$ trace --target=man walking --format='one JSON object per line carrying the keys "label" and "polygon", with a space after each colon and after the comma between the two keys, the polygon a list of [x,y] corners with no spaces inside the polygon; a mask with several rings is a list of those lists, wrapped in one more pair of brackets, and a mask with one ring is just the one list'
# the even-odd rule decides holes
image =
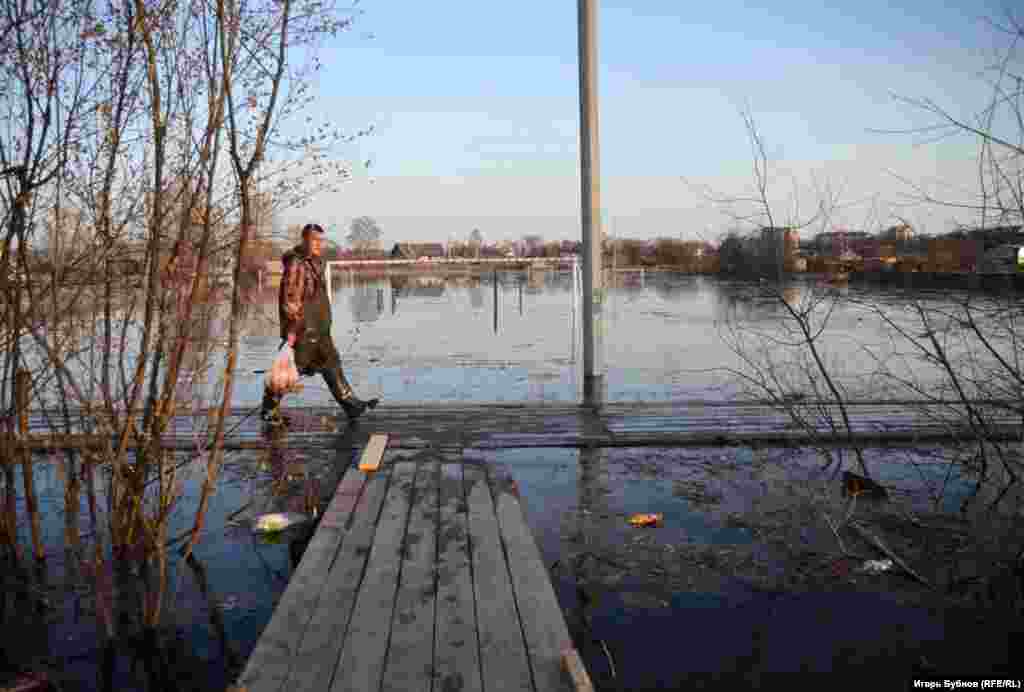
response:
{"label": "man walking", "polygon": [[[365,402],[356,397],[343,372],[340,357],[331,337],[331,306],[326,292],[325,279],[325,264],[321,257],[323,228],[317,224],[307,224],[302,230],[302,243],[282,256],[283,272],[279,295],[279,310],[282,339],[294,348],[296,369],[303,375],[321,374],[334,398],[341,406],[350,420],[354,420],[368,408],[374,408],[380,400],[376,397]],[[262,419],[269,423],[287,425],[288,419],[279,412],[282,396],[265,389],[262,407]]]}

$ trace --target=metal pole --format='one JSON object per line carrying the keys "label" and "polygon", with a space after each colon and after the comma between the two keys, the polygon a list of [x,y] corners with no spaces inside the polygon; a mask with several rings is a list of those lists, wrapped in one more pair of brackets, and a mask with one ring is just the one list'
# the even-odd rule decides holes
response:
{"label": "metal pole", "polygon": [[600,179],[598,135],[597,80],[597,0],[578,0],[578,43],[579,65],[581,192],[582,241],[583,266],[582,285],[583,358],[584,364],[584,404],[597,405],[600,399],[601,371],[595,347],[595,307],[600,320],[602,232],[601,228],[599,184]]}

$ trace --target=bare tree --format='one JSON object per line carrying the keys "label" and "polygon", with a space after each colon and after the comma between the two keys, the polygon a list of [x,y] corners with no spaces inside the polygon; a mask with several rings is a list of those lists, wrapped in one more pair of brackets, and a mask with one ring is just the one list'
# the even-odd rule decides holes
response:
{"label": "bare tree", "polygon": [[349,232],[346,237],[347,242],[352,250],[360,255],[379,248],[382,231],[376,220],[368,216],[361,216],[351,220]]}
{"label": "bare tree", "polygon": [[[774,296],[785,319],[754,323],[738,319],[723,319],[724,335],[743,365],[731,372],[753,393],[776,404],[834,462],[827,445],[844,441],[854,448],[863,473],[868,476],[863,451],[856,446],[847,409],[853,399],[884,390],[887,399],[912,399],[921,405],[906,407],[920,421],[948,431],[949,441],[941,455],[952,473],[955,468],[974,480],[974,490],[964,498],[960,511],[972,518],[970,533],[977,547],[1000,541],[1002,553],[993,553],[985,570],[990,591],[1003,574],[1024,568],[1024,549],[1015,523],[993,524],[998,516],[1016,516],[1021,498],[1020,481],[1024,468],[1020,436],[1007,438],[1006,424],[1024,422],[1022,360],[1021,310],[1018,295],[973,289],[935,299],[913,294],[885,298],[867,291],[853,297],[803,282],[797,287],[804,298],[787,297],[785,285],[766,284],[757,290]],[[960,117],[929,99],[900,99],[936,117],[936,125],[913,132],[931,137],[970,136],[979,142],[977,190],[958,199],[941,199],[909,180],[918,202],[974,216],[980,237],[992,226],[1021,225],[1024,220],[1021,203],[1024,178],[1024,125],[1018,44],[1023,35],[1019,18],[1011,12],[1002,23],[992,23],[1005,48],[992,67],[992,98],[979,113]],[[875,320],[887,340],[881,344],[859,343],[859,351],[874,360],[873,372],[844,373],[841,362],[827,358],[828,323],[841,308]],[[776,226],[779,220],[772,203],[770,166],[751,116],[743,119],[754,148],[754,193],[744,197],[717,197],[735,221]],[[827,518],[844,554],[849,552],[842,536],[843,526],[874,550],[891,558],[902,570],[923,584],[932,584],[900,558],[878,528],[871,529],[850,513],[840,522]],[[825,229],[838,202],[826,186],[818,186],[817,222]],[[864,227],[882,229],[884,219],[877,202],[867,211]],[[853,374],[871,377],[866,389],[850,389]],[[949,557],[951,563],[977,553],[956,548]],[[903,530],[931,531],[909,516]],[[964,581],[951,575],[948,582],[951,589]],[[782,223],[800,225],[803,220],[791,217]]]}
{"label": "bare tree", "polygon": [[[309,78],[316,69],[315,42],[349,25],[330,4],[300,1],[239,3],[227,0],[156,4],[133,0],[110,4],[0,1],[0,290],[0,341],[4,348],[0,395],[5,433],[14,436],[14,382],[26,369],[31,375],[31,402],[51,431],[100,433],[101,445],[78,457],[67,453],[64,467],[70,494],[84,479],[91,519],[97,527],[92,572],[101,591],[109,591],[102,542],[108,534],[118,562],[137,563],[147,578],[142,621],[150,629],[160,620],[167,583],[167,520],[181,490],[180,470],[195,461],[206,462],[203,495],[186,547],[186,556],[199,536],[207,501],[220,469],[241,320],[241,265],[255,208],[268,200],[278,207],[297,206],[313,191],[335,189],[347,179],[347,165],[334,159],[331,148],[370,131],[347,135],[332,127],[289,140],[280,133],[282,120],[302,112],[310,99]],[[216,351],[228,353],[214,440],[197,433],[195,452],[184,462],[170,458],[161,439],[183,402],[199,408],[198,394],[187,385],[203,378]],[[220,345],[210,334],[217,269],[226,256],[235,260],[228,344]],[[8,505],[0,523],[0,539],[9,547],[17,546],[13,467],[5,463],[2,477]],[[108,467],[107,531],[99,532],[94,470]],[[34,259],[48,239],[52,255],[44,273]],[[33,515],[32,469],[25,461],[25,494]]]}

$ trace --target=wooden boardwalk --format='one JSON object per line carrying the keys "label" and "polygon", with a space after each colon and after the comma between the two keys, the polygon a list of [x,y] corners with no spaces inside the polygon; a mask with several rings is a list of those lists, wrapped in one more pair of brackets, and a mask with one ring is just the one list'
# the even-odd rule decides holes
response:
{"label": "wooden boardwalk", "polygon": [[354,466],[347,471],[236,685],[247,692],[370,692],[383,691],[488,692],[492,690],[550,692],[576,689],[562,665],[562,654],[573,647],[562,612],[515,493],[506,483],[491,480],[485,467],[465,460],[457,447],[405,451],[388,450],[379,471],[364,473]]}
{"label": "wooden boardwalk", "polygon": [[[1020,439],[1024,430],[1024,406],[1019,402],[977,404],[986,415],[986,430],[980,431],[967,425],[963,405],[956,403],[886,402],[858,402],[847,404],[852,429],[845,430],[838,407],[829,403],[802,402],[805,425],[797,425],[787,412],[764,403],[675,402],[611,402],[596,410],[571,403],[530,402],[514,403],[384,403],[366,414],[351,428],[337,406],[283,409],[294,420],[288,434],[289,446],[335,446],[339,433],[347,431],[364,441],[370,433],[391,433],[390,448],[417,448],[440,445],[488,448],[567,447],[703,446],[733,444],[791,444],[846,443],[851,439],[861,444],[915,443],[977,438],[981,433],[991,439]],[[226,425],[228,449],[262,448],[268,445],[258,413],[252,409],[234,409]],[[163,438],[164,446],[190,450],[203,440],[211,422],[206,411],[195,415],[178,415]],[[60,438],[39,434],[25,444],[36,448],[59,446]],[[31,414],[29,431],[41,433],[49,429],[41,412]]]}

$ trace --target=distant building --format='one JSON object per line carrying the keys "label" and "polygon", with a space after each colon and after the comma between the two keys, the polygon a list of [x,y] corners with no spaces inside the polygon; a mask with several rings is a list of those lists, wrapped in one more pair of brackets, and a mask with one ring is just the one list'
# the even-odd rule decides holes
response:
{"label": "distant building", "polygon": [[975,271],[980,257],[984,251],[982,244],[978,241],[959,238],[944,237],[946,238],[931,238],[928,243],[928,264],[931,271],[944,272],[971,272]]}
{"label": "distant building", "polygon": [[444,295],[446,283],[444,279],[423,277],[393,277],[391,281],[392,289],[397,296],[404,297],[440,297]]}
{"label": "distant building", "polygon": [[528,235],[523,237],[524,248],[522,254],[519,256],[530,257],[544,257],[544,241],[542,237],[534,234],[535,235]]}
{"label": "distant building", "polygon": [[443,258],[447,255],[444,246],[439,243],[400,243],[395,244],[389,255],[395,259]]}
{"label": "distant building", "polygon": [[854,231],[840,230],[836,231],[819,233],[815,238],[816,248],[820,254],[838,258],[847,255],[854,254],[861,256],[856,248],[863,250],[870,247],[869,241],[873,240],[872,234],[862,231]]}
{"label": "distant building", "polygon": [[853,240],[849,241],[849,252],[861,258],[870,259],[879,257],[881,254],[881,241],[874,238],[858,238]]}
{"label": "distant building", "polygon": [[910,242],[913,238],[913,228],[908,224],[900,224],[888,228],[880,234],[880,240],[901,243]]}
{"label": "distant building", "polygon": [[[758,241],[758,256],[764,266],[770,266],[783,267],[792,263],[799,250],[799,231],[790,227],[762,227]],[[702,242],[698,258],[702,256],[707,249],[706,244]]]}

